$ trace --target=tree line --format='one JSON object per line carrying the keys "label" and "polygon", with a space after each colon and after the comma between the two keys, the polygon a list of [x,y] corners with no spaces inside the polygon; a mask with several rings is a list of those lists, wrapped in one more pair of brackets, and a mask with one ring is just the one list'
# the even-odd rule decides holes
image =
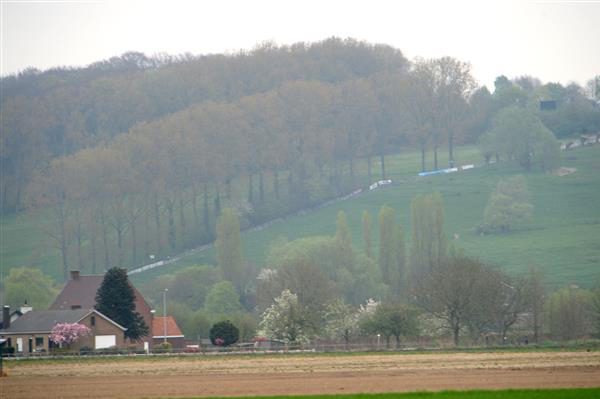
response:
{"label": "tree line", "polygon": [[[53,222],[44,228],[60,254],[63,278],[71,266],[94,272],[117,266],[135,267],[215,239],[217,217],[226,205],[243,212],[242,227],[253,225],[368,185],[376,178],[386,178],[386,155],[408,147],[421,150],[421,170],[427,170],[427,152],[433,153],[429,168],[439,169],[438,150],[445,148],[452,165],[456,143],[479,142],[485,158],[516,159],[527,169],[539,166],[548,170],[555,164],[557,144],[552,132],[563,132],[565,120],[573,121],[567,132],[591,131],[600,125],[599,112],[578,86],[544,85],[533,78],[497,78],[494,93],[476,85],[467,63],[448,57],[408,62],[397,49],[350,40],[329,39],[319,43],[277,47],[267,43],[250,52],[224,56],[149,59],[141,54],[129,54],[79,70],[55,70],[42,73],[29,71],[17,77],[4,78],[10,95],[3,97],[2,172],[2,203],[5,210],[18,208],[23,204],[45,207]],[[537,110],[542,98],[556,98],[559,105],[554,114]],[[530,147],[523,146],[521,134],[512,134],[515,120],[524,132],[534,132]],[[366,164],[366,176],[358,178],[358,163]],[[556,126],[552,115],[561,115],[561,126]]]}
{"label": "tree line", "polygon": [[[242,341],[248,341],[258,335],[282,340],[294,346],[317,340],[349,344],[371,340],[379,334],[388,346],[393,338],[399,346],[408,339],[430,340],[434,337],[449,337],[457,346],[466,341],[483,344],[507,343],[515,338],[536,342],[545,339],[569,340],[600,333],[600,289],[586,290],[575,287],[564,288],[551,293],[547,292],[540,269],[533,268],[520,276],[511,276],[496,267],[469,256],[449,243],[445,235],[443,198],[436,193],[414,197],[411,206],[412,231],[405,234],[394,209],[382,205],[376,223],[365,210],[362,219],[362,243],[353,243],[344,212],[338,212],[335,235],[308,237],[291,241],[279,238],[272,243],[266,262],[259,268],[246,262],[243,255],[238,211],[225,207],[217,222],[217,265],[192,266],[158,278],[139,287],[148,300],[160,305],[163,289],[168,288],[168,310],[189,339],[206,338],[215,324],[228,320],[235,326]],[[28,299],[35,307],[43,307],[56,293],[51,281],[37,270],[16,267],[4,280],[6,303],[19,304]],[[509,183],[518,189],[522,183],[520,178],[499,183],[499,190]],[[372,244],[375,225],[379,236],[377,249]],[[356,251],[359,244],[365,251]]]}

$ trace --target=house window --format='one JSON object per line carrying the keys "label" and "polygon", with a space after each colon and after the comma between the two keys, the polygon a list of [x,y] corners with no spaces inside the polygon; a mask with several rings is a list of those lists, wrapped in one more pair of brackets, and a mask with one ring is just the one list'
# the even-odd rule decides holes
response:
{"label": "house window", "polygon": [[96,319],[94,315],[92,315],[91,318],[91,326],[95,326],[96,324]]}
{"label": "house window", "polygon": [[36,337],[35,340],[35,346],[38,347],[43,347],[44,343],[44,338],[42,337]]}

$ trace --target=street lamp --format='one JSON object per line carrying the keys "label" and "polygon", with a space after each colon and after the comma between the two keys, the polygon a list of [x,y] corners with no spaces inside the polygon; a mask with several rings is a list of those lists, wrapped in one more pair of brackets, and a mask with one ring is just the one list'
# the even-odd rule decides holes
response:
{"label": "street lamp", "polygon": [[166,294],[168,290],[166,287],[163,293],[163,325],[164,341],[165,345],[167,342],[167,328],[166,309]]}

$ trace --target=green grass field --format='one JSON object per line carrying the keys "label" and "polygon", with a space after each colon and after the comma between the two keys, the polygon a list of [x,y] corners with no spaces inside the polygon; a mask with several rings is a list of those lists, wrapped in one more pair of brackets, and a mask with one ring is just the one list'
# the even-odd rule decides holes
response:
{"label": "green grass field", "polygon": [[285,398],[304,399],[419,399],[423,398],[428,399],[460,399],[464,398],[475,399],[553,399],[591,399],[600,397],[600,388],[586,388],[584,389],[551,389],[529,390],[509,390],[487,391],[455,391],[433,392],[397,393],[373,394],[324,395],[302,396],[294,396],[252,397],[247,399],[281,399]]}
{"label": "green grass field", "polygon": [[[444,197],[446,216],[446,231],[450,242],[468,253],[515,274],[526,272],[530,266],[537,266],[543,271],[547,284],[552,287],[574,284],[589,287],[600,281],[600,206],[600,145],[562,153],[561,166],[576,167],[578,172],[562,177],[535,172],[525,174],[535,209],[532,220],[508,233],[482,236],[476,233],[476,227],[481,223],[484,208],[499,179],[521,173],[517,168],[501,164],[450,174],[414,179],[420,161],[416,153],[390,157],[389,166],[393,185],[362,194],[349,200],[335,203],[300,216],[292,217],[261,230],[243,234],[245,256],[250,261],[262,266],[270,244],[280,236],[290,240],[306,236],[334,234],[336,215],[339,210],[346,212],[355,248],[362,251],[361,226],[362,211],[366,210],[372,213],[374,240],[378,230],[375,223],[380,205],[387,204],[396,209],[408,242],[411,235],[410,200],[418,194],[439,191]],[[159,274],[167,273],[192,264],[214,263],[214,249],[188,255],[175,264],[133,276],[134,281],[143,282]],[[478,161],[478,154],[473,147],[462,147],[459,156],[462,164]]]}
{"label": "green grass field", "polygon": [[591,399],[600,397],[600,388],[584,388],[580,389],[550,389],[528,390],[513,390],[481,391],[477,390],[471,391],[418,392],[410,393],[361,394],[333,395],[291,396],[251,397],[247,399],[281,399],[285,398],[304,399],[423,399],[460,399],[464,398],[473,399]]}
{"label": "green grass field", "polygon": [[[417,194],[439,191],[444,196],[446,215],[446,231],[450,242],[468,253],[503,268],[511,273],[523,273],[532,265],[538,266],[544,273],[547,284],[553,288],[574,283],[588,288],[600,280],[600,156],[600,146],[593,146],[562,153],[561,166],[576,167],[578,172],[562,177],[533,172],[526,175],[534,206],[533,220],[506,234],[479,236],[474,229],[482,222],[483,210],[491,192],[500,178],[520,173],[518,169],[505,164],[495,165],[457,173],[416,179],[420,166],[419,153],[413,151],[387,157],[387,167],[393,185],[362,194],[357,197],[278,222],[262,230],[245,233],[243,237],[245,258],[261,267],[264,263],[265,255],[272,242],[281,236],[291,240],[312,235],[334,234],[337,211],[342,210],[346,212],[355,248],[362,251],[361,228],[362,211],[369,210],[374,223],[372,228],[375,245],[377,238],[377,213],[381,205],[388,204],[396,209],[407,240],[410,241],[410,201]],[[13,266],[31,266],[39,268],[60,282],[61,275],[59,254],[43,231],[44,222],[49,218],[42,209],[2,217],[0,259],[5,273]],[[202,252],[195,252],[175,264],[131,276],[135,283],[143,283],[161,274],[170,273],[182,267],[194,264],[214,263],[214,250],[210,249]],[[459,164],[480,163],[481,158],[475,146],[457,148],[456,155]],[[446,165],[446,152],[441,151],[439,165]],[[366,176],[366,166],[363,162],[357,173]],[[378,165],[374,163],[374,171],[378,171]]]}

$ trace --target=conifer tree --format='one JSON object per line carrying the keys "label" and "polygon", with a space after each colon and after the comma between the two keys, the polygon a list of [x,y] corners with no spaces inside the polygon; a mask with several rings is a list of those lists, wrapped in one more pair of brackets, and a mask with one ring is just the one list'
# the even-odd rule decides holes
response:
{"label": "conifer tree", "polygon": [[135,341],[149,334],[149,329],[141,315],[135,311],[135,293],[127,278],[127,273],[125,269],[114,267],[105,274],[103,281],[96,294],[96,310],[127,329],[125,332],[125,338]]}

